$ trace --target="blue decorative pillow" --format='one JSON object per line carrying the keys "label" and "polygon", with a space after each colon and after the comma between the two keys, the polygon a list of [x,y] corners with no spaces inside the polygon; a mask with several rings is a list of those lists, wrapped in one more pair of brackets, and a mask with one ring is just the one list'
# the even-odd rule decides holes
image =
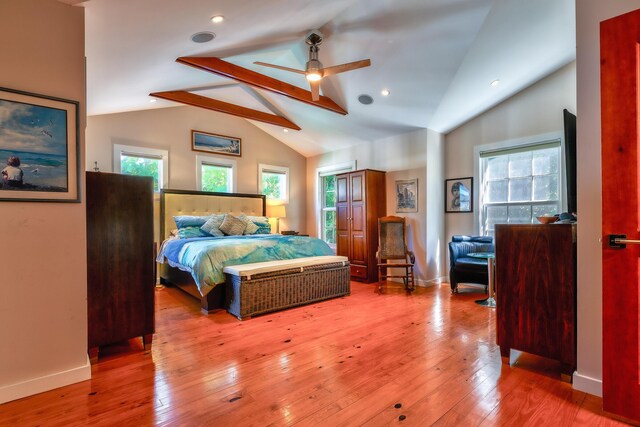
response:
{"label": "blue decorative pillow", "polygon": [[224,219],[225,215],[213,215],[199,228],[208,235],[216,237],[221,237],[225,235],[219,228],[222,223]]}
{"label": "blue decorative pillow", "polygon": [[258,230],[254,233],[252,234],[270,234],[271,232],[271,225],[269,222],[268,218],[264,216],[247,216],[248,219],[258,226]]}
{"label": "blue decorative pillow", "polygon": [[181,216],[175,216],[173,217],[177,227],[180,229],[186,227],[201,227],[211,216],[199,216],[183,215]]}
{"label": "blue decorative pillow", "polygon": [[175,216],[173,217],[177,227],[178,227],[178,236],[182,239],[196,237],[206,237],[209,235],[200,229],[200,228],[211,216],[199,216],[183,215],[181,216]]}
{"label": "blue decorative pillow", "polygon": [[207,237],[208,235],[199,228],[201,227],[195,226],[186,226],[188,227],[183,227],[178,229],[178,236],[182,239],[198,237]]}
{"label": "blue decorative pillow", "polygon": [[253,222],[258,226],[258,230],[254,233],[257,234],[271,234],[271,226],[268,221],[264,223],[260,222]]}

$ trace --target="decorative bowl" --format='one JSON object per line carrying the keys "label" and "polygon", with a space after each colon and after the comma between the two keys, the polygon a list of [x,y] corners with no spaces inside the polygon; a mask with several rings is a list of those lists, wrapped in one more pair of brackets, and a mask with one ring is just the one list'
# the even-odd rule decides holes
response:
{"label": "decorative bowl", "polygon": [[555,216],[539,216],[537,217],[536,217],[539,222],[543,224],[549,224],[557,221],[559,217]]}

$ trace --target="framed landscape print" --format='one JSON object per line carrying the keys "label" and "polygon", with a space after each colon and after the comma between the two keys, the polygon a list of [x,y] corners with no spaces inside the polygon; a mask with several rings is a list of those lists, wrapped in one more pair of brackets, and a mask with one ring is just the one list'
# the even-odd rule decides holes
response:
{"label": "framed landscape print", "polygon": [[469,212],[473,212],[473,177],[466,177],[464,178],[449,179],[445,180],[445,213]]}
{"label": "framed landscape print", "polygon": [[197,151],[211,153],[235,156],[241,157],[241,139],[237,138],[193,130],[192,131],[192,147],[193,151]]}
{"label": "framed landscape print", "polygon": [[79,133],[78,129],[79,117],[79,102],[3,88],[0,89],[0,201],[79,202]]}
{"label": "framed landscape print", "polygon": [[404,180],[399,180],[395,181],[396,195],[396,213],[407,213],[418,212],[418,179]]}

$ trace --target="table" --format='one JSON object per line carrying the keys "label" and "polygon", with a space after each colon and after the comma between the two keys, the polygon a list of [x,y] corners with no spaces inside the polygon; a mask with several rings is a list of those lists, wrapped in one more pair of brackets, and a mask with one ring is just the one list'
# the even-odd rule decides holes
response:
{"label": "table", "polygon": [[495,292],[495,288],[494,284],[495,280],[495,253],[491,252],[476,252],[467,254],[468,257],[487,259],[488,277],[488,285],[489,297],[485,299],[475,301],[477,304],[485,306],[494,308],[496,307]]}

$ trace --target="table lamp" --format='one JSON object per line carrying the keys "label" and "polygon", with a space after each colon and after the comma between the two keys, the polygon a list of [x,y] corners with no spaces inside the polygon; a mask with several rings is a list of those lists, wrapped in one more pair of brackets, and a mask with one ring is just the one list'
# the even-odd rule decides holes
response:
{"label": "table lamp", "polygon": [[277,233],[280,233],[279,224],[280,217],[281,218],[285,218],[286,216],[286,212],[285,205],[267,205],[267,216],[270,218],[274,218],[276,221],[277,229],[276,227]]}

